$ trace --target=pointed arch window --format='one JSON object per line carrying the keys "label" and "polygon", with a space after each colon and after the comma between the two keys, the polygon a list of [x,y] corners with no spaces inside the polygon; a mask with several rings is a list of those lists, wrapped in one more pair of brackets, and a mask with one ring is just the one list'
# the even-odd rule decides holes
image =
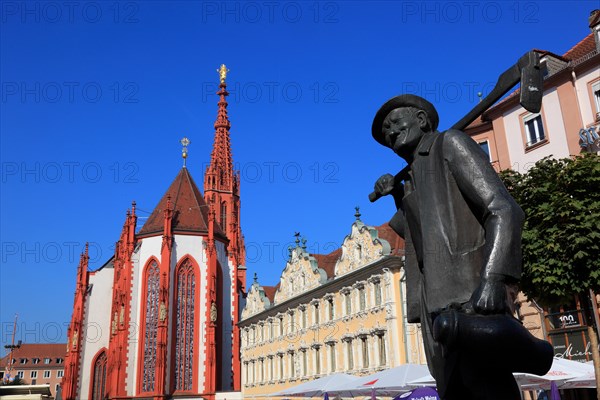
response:
{"label": "pointed arch window", "polygon": [[227,231],[227,205],[225,201],[224,200],[221,204],[220,213],[220,220],[221,228],[225,231]]}
{"label": "pointed arch window", "polygon": [[189,391],[193,389],[193,381],[194,359],[198,357],[194,352],[195,320],[194,315],[196,291],[196,279],[194,266],[190,259],[185,259],[176,271],[176,290],[175,294],[176,298],[175,339],[174,375],[175,381],[175,389],[179,391]]}
{"label": "pointed arch window", "polygon": [[155,381],[155,372],[157,349],[157,335],[160,298],[159,300],[160,280],[159,266],[156,260],[152,260],[150,264],[147,266],[145,280],[146,284],[145,291],[145,314],[143,340],[143,354],[142,377],[141,381],[142,385],[141,392],[150,392],[154,391]]}
{"label": "pointed arch window", "polygon": [[96,358],[93,367],[93,372],[91,386],[91,400],[105,400],[106,384],[106,371],[107,359],[106,352],[103,350]]}

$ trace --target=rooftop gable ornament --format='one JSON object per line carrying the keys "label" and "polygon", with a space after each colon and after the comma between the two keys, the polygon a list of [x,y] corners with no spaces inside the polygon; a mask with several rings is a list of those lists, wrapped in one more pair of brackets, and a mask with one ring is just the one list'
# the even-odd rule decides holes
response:
{"label": "rooftop gable ornament", "polygon": [[184,138],[180,140],[180,142],[182,145],[182,157],[184,161],[183,163],[183,167],[186,167],[186,162],[188,154],[188,152],[187,145],[188,147],[191,143],[191,141],[186,137],[184,137]]}
{"label": "rooftop gable ornament", "polygon": [[225,64],[221,64],[220,68],[216,70],[219,74],[220,78],[220,83],[223,84],[224,84],[227,76],[227,73],[231,70],[227,69],[227,68]]}

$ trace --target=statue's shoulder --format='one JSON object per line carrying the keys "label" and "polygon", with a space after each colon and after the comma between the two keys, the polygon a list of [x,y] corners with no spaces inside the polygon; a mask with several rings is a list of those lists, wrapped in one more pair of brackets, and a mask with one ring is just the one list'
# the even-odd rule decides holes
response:
{"label": "statue's shoulder", "polygon": [[463,140],[466,138],[470,139],[470,138],[467,134],[462,131],[455,129],[448,129],[448,130],[440,134],[444,136],[444,137],[446,141],[450,141]]}
{"label": "statue's shoulder", "polygon": [[473,139],[468,135],[464,132],[459,130],[454,129],[450,129],[440,134],[444,137],[443,138],[444,147],[471,147],[475,143]]}
{"label": "statue's shoulder", "polygon": [[479,151],[479,147],[471,137],[462,131],[454,129],[450,129],[441,134],[443,136],[442,151],[446,159],[450,161],[463,160],[465,156],[471,155],[475,152]]}

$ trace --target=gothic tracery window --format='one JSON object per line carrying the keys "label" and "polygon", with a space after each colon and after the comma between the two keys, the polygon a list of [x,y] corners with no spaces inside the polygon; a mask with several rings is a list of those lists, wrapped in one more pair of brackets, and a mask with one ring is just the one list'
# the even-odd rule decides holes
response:
{"label": "gothic tracery window", "polygon": [[227,231],[227,204],[225,201],[221,203],[221,207],[220,212],[221,213],[220,218],[220,224],[222,229],[226,231]]}
{"label": "gothic tracery window", "polygon": [[106,352],[102,351],[97,357],[93,367],[92,386],[91,400],[104,400],[105,396],[106,380],[106,369],[107,359]]}
{"label": "gothic tracery window", "polygon": [[142,392],[150,392],[154,391],[155,379],[155,372],[157,345],[157,331],[160,299],[159,301],[160,277],[158,264],[154,259],[146,270],[146,295],[145,314],[143,358],[142,385]]}
{"label": "gothic tracery window", "polygon": [[190,259],[186,259],[179,267],[176,273],[176,289],[175,346],[175,363],[174,370],[176,390],[187,391],[192,390],[194,358],[194,344],[195,326],[194,313],[195,305],[196,283],[194,267]]}

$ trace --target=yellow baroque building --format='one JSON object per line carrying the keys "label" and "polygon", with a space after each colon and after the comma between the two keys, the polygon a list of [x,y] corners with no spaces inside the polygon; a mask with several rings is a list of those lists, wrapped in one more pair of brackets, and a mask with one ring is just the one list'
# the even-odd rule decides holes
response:
{"label": "yellow baroque building", "polygon": [[364,225],[357,210],[356,218],[341,247],[327,255],[307,253],[306,242],[297,236],[295,247],[289,249],[289,256],[277,286],[261,286],[256,277],[249,290],[239,325],[241,330],[242,394],[248,398],[261,398],[283,389],[336,372],[365,375],[407,363],[426,364],[419,324],[406,323],[405,289],[403,264],[404,242],[387,224],[377,227]]}

